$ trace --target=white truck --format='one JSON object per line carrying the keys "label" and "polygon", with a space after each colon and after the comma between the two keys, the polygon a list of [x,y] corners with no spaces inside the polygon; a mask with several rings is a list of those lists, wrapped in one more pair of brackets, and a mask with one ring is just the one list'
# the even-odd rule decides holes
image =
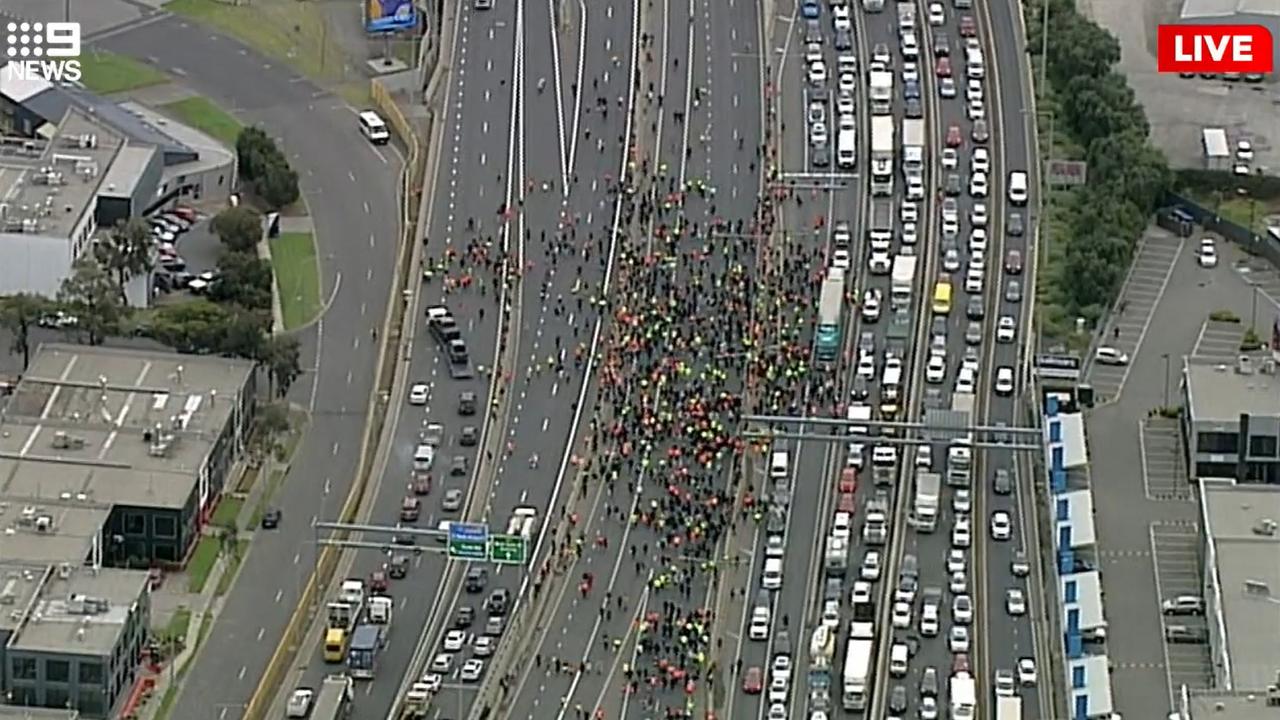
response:
{"label": "white truck", "polygon": [[871,131],[871,188],[873,196],[882,197],[892,196],[893,191],[893,159],[896,129],[894,118],[888,115],[877,115],[872,118]]}
{"label": "white truck", "polygon": [[837,155],[837,164],[840,169],[849,170],[855,168],[857,155],[857,131],[852,128],[842,128],[838,130],[836,143]]}
{"label": "white truck", "polygon": [[315,720],[338,720],[347,717],[353,700],[353,681],[349,676],[341,674],[327,676],[323,681],[319,691],[310,709],[310,716]]}
{"label": "white truck", "polygon": [[874,639],[856,639],[852,638],[848,641],[842,677],[841,705],[846,711],[864,711],[867,705],[871,666],[874,647]]}
{"label": "white truck", "polygon": [[867,229],[867,236],[872,250],[888,252],[892,247],[892,242],[894,235],[894,208],[892,200],[888,199],[877,198],[872,201],[871,208],[871,220]]}
{"label": "white truck", "polygon": [[836,577],[843,576],[847,570],[848,564],[849,545],[846,538],[828,535],[824,560],[824,567],[827,575]]}
{"label": "white truck", "polygon": [[923,172],[925,164],[926,137],[924,120],[908,118],[903,121],[902,144],[903,152],[902,169],[905,176]]}
{"label": "white truck", "polygon": [[952,720],[973,720],[976,715],[976,686],[975,679],[967,672],[957,672],[950,678],[949,687],[950,710]]}
{"label": "white truck", "polygon": [[919,533],[933,533],[936,529],[939,512],[942,480],[941,475],[935,472],[918,472],[915,481],[914,514],[915,528]]}
{"label": "white truck", "polygon": [[919,256],[909,255],[897,255],[894,260],[891,272],[891,285],[890,298],[892,307],[905,307],[909,305],[913,291]]}
{"label": "white truck", "polygon": [[364,580],[350,578],[343,581],[335,600],[327,604],[328,629],[341,629],[348,632],[352,631],[361,618],[364,606],[366,592]]}
{"label": "white truck", "polygon": [[996,698],[995,720],[1022,720],[1022,699],[1017,696],[1000,696]]}
{"label": "white truck", "polygon": [[894,92],[894,76],[891,70],[871,70],[868,81],[872,115],[878,117],[891,115]]}
{"label": "white truck", "polygon": [[962,440],[955,441],[948,447],[947,464],[947,482],[948,486],[967,488],[971,483],[973,452],[970,444]]}
{"label": "white truck", "polygon": [[389,626],[392,621],[394,602],[392,598],[385,596],[375,596],[368,599],[367,616],[368,622],[379,625]]}
{"label": "white truck", "polygon": [[882,491],[878,491],[876,495],[868,502],[863,528],[863,543],[867,545],[884,545],[887,539],[887,532],[889,503],[885,492],[882,496]]}
{"label": "white truck", "polygon": [[[850,421],[870,421],[872,417],[872,407],[864,403],[851,403],[846,411],[846,418]],[[862,439],[849,441],[848,448],[849,457],[855,466],[861,468],[865,457],[866,441]],[[866,425],[852,425],[847,427],[847,432],[851,435],[859,435],[865,437],[870,434],[870,427]]]}
{"label": "white truck", "polygon": [[815,628],[811,637],[809,652],[809,669],[808,678],[810,688],[829,688],[831,684],[831,671],[836,645],[836,632],[831,626],[823,624]]}

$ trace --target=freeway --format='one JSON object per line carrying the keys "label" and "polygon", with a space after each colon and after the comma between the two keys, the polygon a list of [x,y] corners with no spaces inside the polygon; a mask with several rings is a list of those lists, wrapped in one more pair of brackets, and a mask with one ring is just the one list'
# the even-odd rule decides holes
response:
{"label": "freeway", "polygon": [[260,124],[281,140],[297,171],[313,219],[329,305],[320,322],[302,333],[304,366],[312,366],[290,392],[290,400],[312,411],[309,427],[279,494],[285,520],[277,531],[258,533],[207,639],[184,679],[173,709],[176,717],[236,717],[249,698],[297,602],[310,570],[311,517],[334,515],[353,482],[373,379],[376,352],[369,331],[383,322],[399,235],[398,180],[400,162],[394,151],[367,145],[355,131],[354,111],[342,101],[227,37],[176,17],[165,17],[100,37],[93,43],[107,50],[139,58],[182,77],[182,83],[215,100],[247,124]]}

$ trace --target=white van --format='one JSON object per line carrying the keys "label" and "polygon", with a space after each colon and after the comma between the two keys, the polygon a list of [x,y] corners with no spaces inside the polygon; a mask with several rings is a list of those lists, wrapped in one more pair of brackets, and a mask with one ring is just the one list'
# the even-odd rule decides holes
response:
{"label": "white van", "polygon": [[430,444],[422,443],[417,446],[414,453],[413,462],[414,471],[423,472],[430,471],[433,465],[435,450]]}
{"label": "white van", "polygon": [[389,141],[390,135],[388,128],[384,120],[376,113],[370,110],[358,113],[358,122],[361,133],[372,143],[376,145],[385,144]]}
{"label": "white van", "polygon": [[898,678],[905,677],[908,671],[908,658],[909,654],[907,645],[903,643],[896,643],[891,647],[890,668],[890,672],[892,676]]}
{"label": "white van", "polygon": [[1008,195],[1009,200],[1013,205],[1020,206],[1025,206],[1028,200],[1028,177],[1026,172],[1022,171],[1012,171],[1009,176]]}
{"label": "white van", "polygon": [[968,78],[977,79],[981,79],[985,77],[985,64],[983,55],[981,49],[976,47],[971,47],[966,50],[966,74]]}
{"label": "white van", "polygon": [[769,473],[770,478],[775,479],[786,479],[789,475],[789,454],[785,449],[772,452]]}
{"label": "white van", "polygon": [[768,558],[765,562],[761,580],[761,587],[767,590],[777,590],[781,588],[783,576],[783,560],[780,558]]}

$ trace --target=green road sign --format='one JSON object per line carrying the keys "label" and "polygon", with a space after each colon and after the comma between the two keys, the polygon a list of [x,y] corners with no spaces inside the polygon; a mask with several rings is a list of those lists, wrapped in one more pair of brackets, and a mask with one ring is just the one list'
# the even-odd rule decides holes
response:
{"label": "green road sign", "polygon": [[453,522],[449,524],[448,553],[449,557],[461,559],[484,560],[488,557],[487,550],[489,537],[488,526],[481,524]]}
{"label": "green road sign", "polygon": [[512,535],[494,534],[489,537],[489,561],[500,564],[524,565],[527,560],[527,546],[523,537],[518,535]]}

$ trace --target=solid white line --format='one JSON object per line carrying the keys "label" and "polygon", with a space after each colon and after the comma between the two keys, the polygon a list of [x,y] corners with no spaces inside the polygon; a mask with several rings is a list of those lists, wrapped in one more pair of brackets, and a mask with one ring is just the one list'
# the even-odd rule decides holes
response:
{"label": "solid white line", "polygon": [[[548,0],[547,6],[550,23],[550,34],[552,54],[552,59],[556,112],[557,127],[560,150],[561,180],[562,186],[567,184],[568,173],[567,160],[567,150],[561,79],[561,68],[555,5],[556,0]],[[520,14],[519,8],[523,5],[522,0],[517,0],[518,14],[518,25]]]}
{"label": "solid white line", "polygon": [[1156,588],[1155,599],[1157,615],[1160,619],[1160,635],[1159,640],[1164,658],[1164,666],[1166,677],[1166,683],[1167,694],[1171,704],[1175,701],[1175,693],[1168,645],[1164,636],[1166,626],[1162,608],[1163,596],[1162,598],[1159,565],[1159,558],[1155,538],[1155,524],[1149,524],[1148,529],[1151,552],[1151,562]]}
{"label": "solid white line", "polygon": [[1145,495],[1148,499],[1154,499],[1150,485],[1150,478],[1148,462],[1146,450],[1146,438],[1144,430],[1144,420],[1140,418],[1137,422],[1139,442],[1140,461]]}
{"label": "solid white line", "polygon": [[1142,328],[1130,356],[1131,362],[1125,366],[1121,380],[1115,394],[1116,399],[1121,395],[1134,362],[1138,355],[1153,318],[1166,291],[1169,281],[1185,247],[1186,243],[1179,243],[1178,249],[1172,261],[1167,268],[1159,290],[1148,311],[1143,323]]}
{"label": "solid white line", "polygon": [[576,74],[573,123],[569,141],[568,155],[565,161],[565,176],[562,185],[564,198],[568,197],[570,190],[570,180],[573,174],[572,169],[575,165],[576,149],[579,138],[579,130],[581,118],[581,103],[583,91],[583,76],[585,61],[585,47],[587,35],[588,21],[587,7],[584,0],[579,0],[579,5],[581,16],[581,25],[579,29],[578,61]]}
{"label": "solid white line", "polygon": [[693,73],[695,52],[695,38],[696,16],[694,0],[689,0],[688,9],[690,20],[688,28],[686,63],[686,76],[685,97],[682,126],[683,134],[679,157],[679,191],[683,191],[686,181],[686,177],[689,141],[689,128],[693,121],[690,115],[691,103],[694,92],[693,81],[694,77]]}

